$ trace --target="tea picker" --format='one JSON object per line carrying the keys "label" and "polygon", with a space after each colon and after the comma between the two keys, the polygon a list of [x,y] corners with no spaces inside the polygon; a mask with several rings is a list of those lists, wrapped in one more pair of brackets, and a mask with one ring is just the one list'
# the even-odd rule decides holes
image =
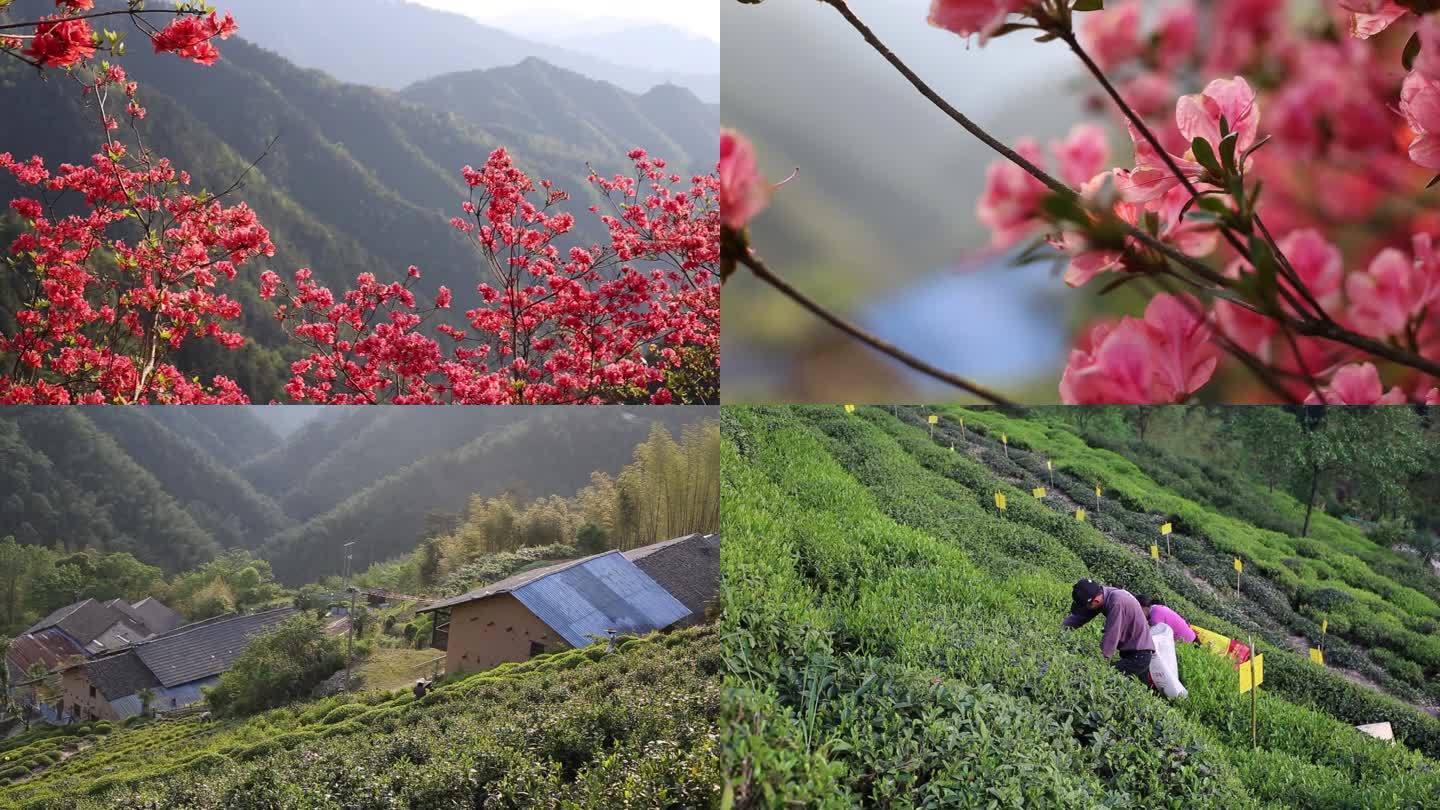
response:
{"label": "tea picker", "polygon": [[1104,614],[1105,625],[1101,641],[1101,654],[1118,670],[1147,683],[1155,648],[1146,614],[1135,597],[1123,589],[1105,586],[1087,578],[1082,578],[1073,585],[1071,610],[1062,623],[1062,627],[1073,629],[1082,627],[1098,615]]}

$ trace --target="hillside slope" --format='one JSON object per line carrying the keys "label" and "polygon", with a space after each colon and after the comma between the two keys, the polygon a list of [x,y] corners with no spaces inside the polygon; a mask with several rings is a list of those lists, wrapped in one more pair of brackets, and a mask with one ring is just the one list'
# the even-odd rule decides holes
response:
{"label": "hillside slope", "polygon": [[657,421],[677,436],[685,425],[697,423],[713,414],[707,409],[676,407],[636,407],[617,423],[613,408],[598,409],[555,407],[529,418],[454,444],[454,448],[405,466],[387,464],[371,467],[374,482],[350,491],[337,505],[268,539],[261,553],[274,564],[279,579],[296,585],[336,571],[341,545],[355,540],[354,564],[358,569],[412,550],[426,515],[432,511],[457,512],[472,497],[514,492],[521,500],[552,495],[569,496],[590,482],[591,473],[598,470],[616,474]]}
{"label": "hillside slope", "polygon": [[[958,435],[931,437],[919,411],[895,417],[888,409],[723,408],[725,633],[748,642],[726,662],[734,687],[721,750],[738,806],[779,806],[783,800],[815,807],[942,805],[981,793],[1001,803],[1035,806],[1232,806],[1419,807],[1440,791],[1440,720],[1323,669],[1266,638],[1254,616],[1225,606],[1224,588],[1177,587],[1173,563],[1161,567],[1101,530],[1034,497],[967,453],[953,417],[941,422]],[[1251,750],[1249,696],[1239,694],[1227,660],[1193,648],[1179,651],[1190,698],[1172,704],[1108,667],[1098,656],[1099,622],[1073,634],[1060,631],[1072,584],[1080,575],[1158,595],[1195,623],[1241,639],[1253,633],[1266,661],[1266,683],[1258,697],[1259,749]],[[987,411],[984,419],[963,411],[970,433],[1007,431],[1012,445],[1029,442],[1021,420]],[[1377,742],[1349,726],[1384,720],[1393,723],[1400,746]],[[1173,518],[1185,527],[1227,525],[1188,511]],[[995,492],[1007,494],[1008,510],[995,510]],[[1072,462],[1056,452],[1057,467]]]}
{"label": "hillside slope", "polygon": [[335,808],[377,807],[535,807],[537,797],[565,798],[565,808],[704,808],[716,804],[718,779],[715,736],[719,697],[719,643],[711,627],[628,640],[612,655],[601,646],[543,656],[441,684],[419,701],[407,690],[361,693],[294,705],[241,721],[211,721],[195,715],[123,729],[101,723],[61,735],[0,741],[0,757],[13,764],[0,768],[0,808],[7,810],[85,810],[121,807],[182,807],[194,810],[256,810],[279,807]]}

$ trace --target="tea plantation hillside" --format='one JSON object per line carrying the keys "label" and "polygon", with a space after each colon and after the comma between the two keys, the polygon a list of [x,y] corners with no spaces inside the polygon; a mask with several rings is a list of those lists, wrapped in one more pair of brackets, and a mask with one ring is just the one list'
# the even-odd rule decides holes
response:
{"label": "tea plantation hillside", "polygon": [[[1320,512],[1311,516],[1308,538],[1295,537],[1304,508],[1290,497],[1230,471],[1195,466],[1153,449],[1135,459],[1085,444],[1069,426],[1038,418],[1014,419],[989,411],[955,410],[937,423],[935,441],[945,446],[955,443],[1010,483],[1026,488],[1052,485],[1043,503],[1069,513],[1079,506],[1093,506],[1095,486],[1108,493],[1109,505],[1090,521],[1109,538],[1147,554],[1150,543],[1162,543],[1158,526],[1171,523],[1170,556],[1159,569],[1167,584],[1199,604],[1279,646],[1290,646],[1303,654],[1321,642],[1321,621],[1328,626],[1325,642],[1327,663],[1351,677],[1422,705],[1440,705],[1440,580],[1414,558],[1377,545],[1355,526]],[[1232,564],[1237,557],[1246,566],[1237,600]],[[916,426],[924,423],[924,414],[900,411],[900,415]],[[961,419],[971,429],[961,435]]]}
{"label": "tea plantation hillside", "polygon": [[[1435,595],[1421,568],[1334,520],[1309,540],[1297,540],[1170,491],[1112,452],[1091,448],[1065,427],[987,411],[942,410],[933,434],[921,410],[862,408],[853,414],[832,407],[722,408],[724,638],[726,683],[721,750],[726,795],[738,807],[1262,807],[1421,808],[1440,800],[1440,721],[1411,705],[1432,697],[1404,672],[1433,676]],[[1060,630],[1074,580],[1084,576],[1159,596],[1197,625],[1256,642],[1267,671],[1257,702],[1258,746],[1252,747],[1250,697],[1239,692],[1230,660],[1192,647],[1178,651],[1189,698],[1171,703],[1109,667],[1098,655],[1099,621],[1075,633]],[[1317,640],[1322,619],[1329,619],[1331,661],[1356,673],[1321,668],[1296,650]],[[1147,552],[1165,519],[1173,523],[1172,556],[1157,567]],[[1398,741],[1393,745],[1363,735],[1354,724],[1391,721]],[[1234,596],[1234,555],[1247,561],[1240,599]],[[1098,516],[1093,504],[1096,483],[1105,490]],[[995,492],[1008,496],[1004,513],[995,508]],[[1392,694],[1354,682],[1363,675]],[[1076,503],[1090,511],[1085,522],[1075,520]]]}
{"label": "tea plantation hillside", "polygon": [[0,742],[0,805],[7,810],[109,810],[113,808],[186,808],[190,810],[243,810],[391,808],[706,808],[718,801],[719,780],[715,722],[718,713],[720,654],[714,629],[706,627],[625,640],[610,654],[602,645],[543,656],[442,683],[418,701],[409,691],[358,693],[275,710],[243,721],[217,722],[195,715],[126,728],[104,724],[34,733]]}

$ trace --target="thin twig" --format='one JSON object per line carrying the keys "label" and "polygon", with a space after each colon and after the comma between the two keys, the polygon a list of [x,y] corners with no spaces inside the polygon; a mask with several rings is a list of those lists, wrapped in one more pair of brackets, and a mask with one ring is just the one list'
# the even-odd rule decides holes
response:
{"label": "thin twig", "polygon": [[750,269],[754,275],[802,307],[826,322],[874,349],[893,358],[917,371],[966,391],[994,404],[1007,405],[1013,404],[1002,396],[974,382],[938,368],[836,315],[773,273],[755,253],[747,249],[738,257],[738,261]]}

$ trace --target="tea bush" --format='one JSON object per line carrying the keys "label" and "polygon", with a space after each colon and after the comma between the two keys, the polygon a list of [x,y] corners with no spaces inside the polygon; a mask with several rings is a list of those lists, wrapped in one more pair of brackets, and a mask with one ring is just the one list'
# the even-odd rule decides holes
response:
{"label": "tea bush", "polygon": [[[1121,493],[1124,505],[1079,524],[1069,510],[1097,480],[1056,471],[1056,487],[1040,500],[1030,496],[1037,470],[1027,452],[981,449],[982,463],[949,447],[951,435],[932,437],[920,414],[865,408],[850,416],[835,407],[726,408],[722,411],[724,715],[722,753],[728,798],[738,807],[949,807],[953,806],[1154,807],[1237,806],[1421,807],[1440,793],[1438,723],[1399,701],[1358,686],[1279,647],[1294,630],[1271,615],[1318,634],[1312,618],[1292,608],[1284,585],[1254,576],[1242,608],[1206,580],[1228,561],[1204,533],[1219,528],[1246,542],[1277,542],[1255,527],[1198,505],[1173,518],[1186,567],[1168,561],[1158,572],[1147,552],[1161,521],[1136,497]],[[1192,698],[1171,704],[1103,663],[1095,653],[1099,622],[1073,634],[1059,630],[1073,580],[1083,574],[1161,596],[1196,621],[1229,633],[1261,637],[1269,672],[1260,699],[1261,753],[1250,750],[1248,702],[1226,660],[1195,650],[1183,650],[1182,668]],[[1366,565],[1360,538],[1333,567],[1349,595],[1377,573]],[[1390,718],[1405,746],[1385,746],[1348,726]],[[1416,630],[1378,618],[1393,639]],[[1003,515],[993,505],[997,489],[1009,498]],[[1192,577],[1189,563],[1217,568]],[[1011,430],[1012,446],[1026,441],[1022,429]]]}
{"label": "tea bush", "polygon": [[0,790],[0,808],[26,810],[87,810],[185,808],[195,810],[274,810],[299,807],[333,810],[363,807],[441,808],[504,807],[631,808],[707,808],[719,802],[717,735],[719,681],[696,663],[720,656],[714,628],[701,627],[635,639],[623,653],[591,649],[552,654],[439,683],[420,701],[407,690],[344,695],[279,708],[242,720],[174,719],[116,731],[72,757]]}

